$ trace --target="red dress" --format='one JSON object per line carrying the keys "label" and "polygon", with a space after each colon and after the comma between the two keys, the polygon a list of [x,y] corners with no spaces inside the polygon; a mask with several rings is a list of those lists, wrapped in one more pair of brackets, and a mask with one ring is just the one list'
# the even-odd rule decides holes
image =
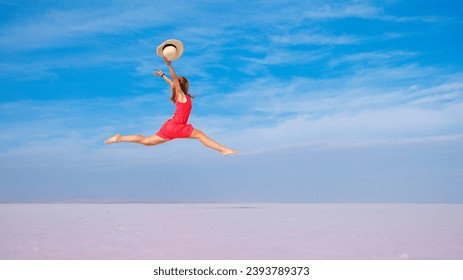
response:
{"label": "red dress", "polygon": [[162,138],[170,140],[177,138],[188,138],[192,133],[194,129],[191,124],[187,124],[190,113],[192,108],[192,104],[191,99],[188,95],[185,95],[187,102],[183,103],[176,101],[176,109],[173,118],[167,120],[156,134],[157,135]]}

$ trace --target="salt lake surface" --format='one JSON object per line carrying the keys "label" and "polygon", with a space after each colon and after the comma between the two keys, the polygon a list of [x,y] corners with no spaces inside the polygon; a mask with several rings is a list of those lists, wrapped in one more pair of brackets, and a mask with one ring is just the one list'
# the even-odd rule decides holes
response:
{"label": "salt lake surface", "polygon": [[165,259],[173,260],[180,259],[263,259],[301,259],[340,260],[355,259],[359,260],[422,259],[463,259],[463,205],[378,204],[205,204],[0,204],[0,259]]}

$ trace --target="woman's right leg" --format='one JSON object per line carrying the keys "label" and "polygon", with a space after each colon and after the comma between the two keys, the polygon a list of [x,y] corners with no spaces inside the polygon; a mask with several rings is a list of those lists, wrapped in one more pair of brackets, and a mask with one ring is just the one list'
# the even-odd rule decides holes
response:
{"label": "woman's right leg", "polygon": [[170,140],[162,138],[155,134],[151,136],[147,137],[140,135],[132,135],[122,136],[119,134],[117,134],[107,139],[106,139],[105,143],[108,144],[120,142],[126,142],[137,143],[149,146],[152,146],[164,143]]}

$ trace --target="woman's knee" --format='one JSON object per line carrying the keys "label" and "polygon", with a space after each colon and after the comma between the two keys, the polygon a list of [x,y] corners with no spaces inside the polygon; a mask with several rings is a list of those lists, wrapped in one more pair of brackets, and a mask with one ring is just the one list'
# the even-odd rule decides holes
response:
{"label": "woman's knee", "polygon": [[154,145],[153,142],[154,141],[152,141],[147,137],[146,137],[140,141],[140,144],[142,144],[146,146],[150,146]]}
{"label": "woman's knee", "polygon": [[202,138],[206,136],[204,132],[200,130],[196,129],[194,129],[190,137],[193,138],[197,139]]}
{"label": "woman's knee", "polygon": [[170,140],[166,139],[160,137],[156,135],[153,136],[149,137],[145,137],[140,143],[147,146],[152,146],[164,143]]}

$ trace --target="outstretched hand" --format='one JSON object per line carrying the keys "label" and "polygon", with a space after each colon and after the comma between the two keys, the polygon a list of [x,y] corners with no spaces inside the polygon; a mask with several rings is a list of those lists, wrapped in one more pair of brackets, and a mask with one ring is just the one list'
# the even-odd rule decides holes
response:
{"label": "outstretched hand", "polygon": [[156,71],[154,71],[153,74],[157,76],[160,76],[161,77],[164,73],[160,70]]}
{"label": "outstretched hand", "polygon": [[171,63],[170,59],[169,61],[165,56],[163,56],[164,62],[168,65],[172,64]]}

